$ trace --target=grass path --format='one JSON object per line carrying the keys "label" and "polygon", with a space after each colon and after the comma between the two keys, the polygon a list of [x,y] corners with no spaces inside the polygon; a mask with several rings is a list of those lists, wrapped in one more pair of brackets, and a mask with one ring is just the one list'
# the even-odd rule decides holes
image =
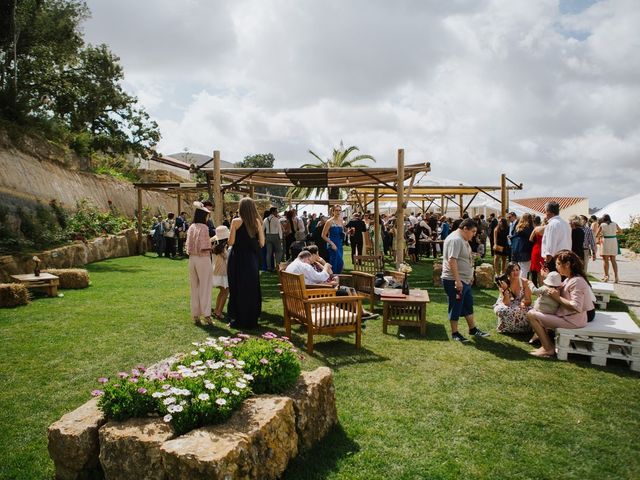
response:
{"label": "grass path", "polygon": [[[390,334],[382,335],[381,319],[370,321],[363,335],[363,350],[355,352],[353,337],[320,337],[314,355],[305,359],[304,369],[325,365],[334,369],[340,426],[313,451],[294,460],[285,474],[287,479],[328,479],[591,478],[631,479],[640,477],[640,378],[621,363],[596,368],[581,358],[567,362],[534,359],[526,353],[530,350],[523,338],[495,334],[492,309],[496,291],[475,290],[478,326],[492,332],[492,336],[463,345],[449,341],[445,294],[431,284],[431,263],[423,261],[413,272],[411,286],[428,288],[433,302],[429,305],[427,338],[420,338],[415,329],[390,327]],[[228,333],[224,326],[208,328],[194,326],[189,320],[187,262],[145,256],[111,260],[89,265],[93,285],[87,290],[65,291],[64,298],[38,298],[26,307],[0,310],[0,479],[51,479],[54,469],[46,451],[46,429],[49,424],[87,400],[98,376],[110,375],[139,363],[149,364],[189,347],[191,341]],[[282,333],[282,308],[275,275],[264,275],[263,280],[263,329]],[[296,327],[293,341],[304,347],[304,330]],[[609,309],[626,310],[625,306],[614,299]]]}

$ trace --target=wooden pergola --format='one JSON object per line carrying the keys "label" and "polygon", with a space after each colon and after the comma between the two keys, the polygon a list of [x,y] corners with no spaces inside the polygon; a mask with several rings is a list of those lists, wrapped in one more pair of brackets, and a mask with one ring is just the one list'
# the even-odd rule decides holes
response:
{"label": "wooden pergola", "polygon": [[[430,163],[404,165],[404,149],[397,149],[397,168],[372,167],[332,168],[293,168],[285,169],[263,168],[221,168],[220,151],[214,151],[213,157],[202,165],[196,166],[166,157],[154,157],[156,161],[188,170],[193,173],[200,171],[206,175],[206,183],[139,183],[133,184],[138,191],[138,239],[140,252],[142,248],[142,189],[176,195],[180,212],[182,195],[207,191],[214,204],[213,219],[216,226],[223,222],[223,199],[225,193],[239,193],[253,197],[270,195],[255,193],[255,187],[276,186],[311,188],[335,188],[348,189],[355,193],[358,202],[365,210],[369,203],[374,202],[374,218],[379,218],[379,201],[395,200],[397,204],[396,218],[401,222],[408,202],[422,205],[422,211],[428,210],[433,204],[439,205],[443,212],[448,201],[458,205],[461,217],[479,193],[484,193],[501,204],[502,216],[506,215],[509,203],[509,190],[522,190],[522,184],[517,184],[502,173],[499,186],[446,185],[426,186],[415,184],[417,174],[430,172]],[[395,235],[396,264],[403,262],[404,235]],[[376,255],[381,252],[379,224],[376,220],[374,224],[374,251]],[[329,205],[344,200],[304,200],[309,203]],[[465,205],[465,196],[473,197]],[[499,200],[493,193],[500,191]]]}
{"label": "wooden pergola", "polygon": [[[461,218],[479,194],[484,194],[501,204],[501,215],[505,217],[509,207],[509,190],[522,190],[524,185],[515,183],[504,174],[501,174],[501,184],[496,186],[480,185],[411,185],[406,189],[405,206],[410,202],[423,211],[427,211],[433,206],[439,207],[443,214],[447,209],[447,203],[450,202],[458,206]],[[377,195],[372,187],[356,188],[353,193],[357,198],[358,203],[365,209],[372,201],[387,201],[395,199],[395,191],[384,188],[378,188]],[[499,195],[499,199],[493,194]],[[468,200],[464,197],[470,197]]]}
{"label": "wooden pergola", "polygon": [[[221,168],[220,151],[215,151],[211,160],[198,167],[175,160],[156,156],[154,160],[189,170],[203,172],[206,176],[206,183],[137,183],[133,185],[138,190],[138,238],[139,250],[142,251],[142,191],[147,190],[176,195],[178,199],[178,210],[181,210],[181,199],[183,194],[208,191],[212,197],[214,206],[213,219],[216,226],[223,222],[223,194],[235,192],[255,196],[255,187],[268,186],[278,186],[312,188],[371,189],[376,199],[380,188],[387,192],[395,192],[398,208],[398,218],[404,218],[404,194],[406,187],[405,182],[409,180],[409,187],[414,183],[417,174],[430,172],[430,166],[428,162],[410,165],[404,165],[404,149],[399,149],[397,155],[397,168],[373,167],[331,168],[296,168],[284,169],[262,168]],[[403,235],[396,235],[396,264],[403,262],[404,239]],[[375,234],[374,250],[377,255],[381,250],[378,239],[380,235],[378,222],[374,222]],[[377,218],[379,212],[376,200],[375,213]],[[339,203],[343,199],[325,201]],[[212,167],[206,166],[213,161]]]}

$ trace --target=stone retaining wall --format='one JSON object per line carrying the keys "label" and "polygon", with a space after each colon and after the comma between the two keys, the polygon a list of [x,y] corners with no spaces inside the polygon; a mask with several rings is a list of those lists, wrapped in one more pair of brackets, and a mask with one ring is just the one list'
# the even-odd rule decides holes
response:
{"label": "stone retaining wall", "polygon": [[[83,266],[90,263],[110,258],[123,257],[137,254],[137,232],[131,228],[119,235],[110,235],[96,238],[87,242],[77,241],[70,245],[64,246],[36,254],[42,260],[41,268],[69,268]],[[0,282],[11,282],[10,275],[16,274],[33,273],[34,265],[32,260],[33,254],[28,255],[0,256]]]}
{"label": "stone retaining wall", "polygon": [[322,367],[312,372],[303,372],[295,386],[283,395],[262,395],[248,398],[226,423],[200,428],[177,437],[170,426],[158,418],[132,419],[122,422],[107,422],[94,399],[68,414],[50,426],[48,432],[48,448],[55,465],[56,478],[62,480],[93,478],[120,479],[245,479],[272,479],[281,477],[290,460],[300,452],[310,449],[338,423],[332,372],[329,368]]}

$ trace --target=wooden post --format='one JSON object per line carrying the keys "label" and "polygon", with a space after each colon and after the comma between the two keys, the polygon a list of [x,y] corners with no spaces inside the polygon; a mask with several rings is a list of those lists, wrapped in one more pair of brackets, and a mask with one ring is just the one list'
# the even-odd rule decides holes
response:
{"label": "wooden post", "polygon": [[220,157],[220,151],[215,150],[213,155],[214,161],[214,182],[213,186],[214,202],[214,216],[213,221],[216,226],[222,225],[224,214],[224,202],[221,187]]}
{"label": "wooden post", "polygon": [[364,192],[363,195],[363,202],[362,206],[363,210],[362,214],[364,215],[368,209],[368,193]]}
{"label": "wooden post", "polygon": [[254,199],[255,189],[253,185],[250,185],[249,188],[249,197],[253,199]]}
{"label": "wooden post", "polygon": [[182,210],[182,197],[180,193],[178,193],[177,196],[177,211],[176,215],[180,215],[180,214]]}
{"label": "wooden post", "polygon": [[506,174],[502,174],[501,177],[501,216],[506,218],[508,207],[508,193],[506,187]]}
{"label": "wooden post", "polygon": [[441,196],[441,206],[440,204],[441,210],[441,216],[445,215],[446,208],[445,207],[445,196],[443,193]]}
{"label": "wooden post", "polygon": [[379,218],[380,214],[379,209],[379,188],[375,186],[374,191],[374,255],[379,255],[380,251],[380,243],[379,241],[381,237],[380,230],[380,225]]}
{"label": "wooden post", "polygon": [[137,246],[138,254],[144,254],[143,247],[142,219],[142,189],[138,188],[137,191],[137,204],[138,202],[137,211],[137,222],[138,236],[137,241],[138,245]]}
{"label": "wooden post", "polygon": [[395,245],[396,251],[396,267],[397,269],[404,259],[404,149],[398,149],[397,156],[397,168],[398,172],[397,187],[397,198],[396,231]]}
{"label": "wooden post", "polygon": [[421,212],[424,216],[425,210],[425,203],[424,198],[421,202]]}
{"label": "wooden post", "polygon": [[461,219],[464,213],[464,209],[463,196],[461,193],[459,196],[459,205],[460,217]]}

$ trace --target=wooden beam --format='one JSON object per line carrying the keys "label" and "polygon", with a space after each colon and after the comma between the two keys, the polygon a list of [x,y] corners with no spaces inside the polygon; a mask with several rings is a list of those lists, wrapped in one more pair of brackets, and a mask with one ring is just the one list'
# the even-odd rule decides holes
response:
{"label": "wooden beam", "polygon": [[398,173],[397,186],[397,199],[396,230],[396,236],[395,240],[396,246],[396,269],[404,260],[404,149],[398,149],[397,156],[397,169]]}
{"label": "wooden beam", "polygon": [[374,191],[374,255],[379,255],[380,251],[380,241],[381,237],[380,228],[380,223],[379,218],[380,214],[379,209],[378,188],[375,188]]}
{"label": "wooden beam", "polygon": [[177,215],[181,215],[180,214],[182,210],[182,197],[180,193],[178,193],[177,196]]}
{"label": "wooden beam", "polygon": [[501,216],[506,217],[508,206],[508,193],[506,183],[506,174],[501,174]]}
{"label": "wooden beam", "polygon": [[138,229],[137,246],[138,254],[144,254],[143,247],[142,219],[142,190],[137,188],[137,231]]}
{"label": "wooden beam", "polygon": [[221,169],[220,151],[215,150],[213,156],[214,160],[213,175],[213,193],[214,197],[213,201],[214,205],[214,217],[213,221],[216,226],[222,225],[224,214],[224,204],[223,195],[221,189],[221,176],[220,167]]}

